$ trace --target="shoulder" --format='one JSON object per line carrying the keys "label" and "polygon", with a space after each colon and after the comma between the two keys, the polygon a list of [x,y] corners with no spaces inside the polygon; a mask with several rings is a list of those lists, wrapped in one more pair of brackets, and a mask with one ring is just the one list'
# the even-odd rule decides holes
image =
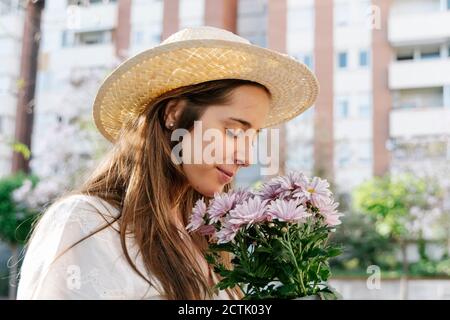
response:
{"label": "shoulder", "polygon": [[106,216],[113,217],[117,217],[119,213],[119,209],[115,207],[100,197],[82,194],[73,194],[60,199],[59,199],[50,206],[48,211],[53,212],[57,211],[58,212],[64,211],[65,212],[82,212],[91,213],[96,212]]}
{"label": "shoulder", "polygon": [[58,249],[61,249],[72,243],[95,233],[95,237],[92,237],[91,242],[94,238],[105,237],[111,237],[108,235],[118,230],[116,218],[119,216],[120,211],[104,200],[98,197],[78,194],[67,196],[56,201],[48,207],[38,221],[35,227],[30,241],[32,245],[40,242],[39,248],[45,243],[52,248],[58,244]]}
{"label": "shoulder", "polygon": [[80,194],[76,194],[74,195],[70,195],[60,199],[55,202],[47,209],[42,218],[43,222],[52,222],[58,225],[74,222],[84,222],[93,224],[97,224],[103,221],[109,223],[113,222],[119,215],[120,211],[105,200],[98,197]]}

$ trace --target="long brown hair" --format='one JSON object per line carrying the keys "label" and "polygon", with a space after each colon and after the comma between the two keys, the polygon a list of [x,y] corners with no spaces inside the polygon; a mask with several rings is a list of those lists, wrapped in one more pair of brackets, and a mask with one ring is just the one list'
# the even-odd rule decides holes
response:
{"label": "long brown hair", "polygon": [[[141,254],[147,272],[158,279],[162,286],[167,299],[210,299],[213,293],[194,252],[204,254],[207,247],[207,237],[196,234],[190,234],[193,246],[184,241],[185,230],[180,230],[175,224],[170,210],[176,206],[182,215],[183,225],[187,225],[191,210],[196,200],[203,196],[189,185],[180,165],[173,164],[170,157],[173,145],[170,138],[172,131],[165,128],[164,116],[167,103],[172,99],[186,99],[186,105],[175,127],[191,130],[209,105],[223,105],[227,103],[233,90],[242,85],[249,84],[261,87],[270,95],[269,91],[262,85],[251,81],[236,79],[224,79],[211,81],[175,89],[164,94],[148,104],[144,112],[120,132],[120,136],[102,162],[80,188],[74,190],[69,194],[82,194],[100,197],[121,211],[115,221],[119,222],[121,243],[126,259],[134,270],[152,286],[151,280],[136,267],[129,255],[126,244],[126,234],[131,231]],[[240,288],[234,288],[227,293],[233,293],[238,297],[243,297]],[[223,263],[231,267],[229,255],[222,255]],[[93,234],[78,240],[71,248]],[[110,225],[107,224],[93,233],[100,231]],[[231,185],[226,185],[224,191],[230,190]]]}

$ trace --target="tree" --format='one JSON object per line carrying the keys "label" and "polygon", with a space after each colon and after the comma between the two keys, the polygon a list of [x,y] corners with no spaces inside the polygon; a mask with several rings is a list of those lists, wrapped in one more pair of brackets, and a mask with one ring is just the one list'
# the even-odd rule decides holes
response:
{"label": "tree", "polygon": [[[440,193],[438,185],[431,180],[416,177],[409,174],[402,174],[404,175],[392,176],[376,177],[364,183],[354,191],[354,204],[357,210],[369,215],[374,218],[376,230],[382,235],[391,238],[400,244],[402,259],[403,278],[405,284],[406,282],[409,267],[407,253],[407,241],[413,238],[423,241],[423,232],[425,227],[431,224],[439,218],[441,213],[437,204],[436,200]],[[403,290],[405,299],[406,290]]]}

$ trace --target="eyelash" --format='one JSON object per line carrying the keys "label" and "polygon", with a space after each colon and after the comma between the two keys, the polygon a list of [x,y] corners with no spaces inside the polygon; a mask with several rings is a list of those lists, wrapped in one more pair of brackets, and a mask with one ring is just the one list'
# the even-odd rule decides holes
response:
{"label": "eyelash", "polygon": [[[233,138],[238,138],[240,134],[244,134],[244,130],[240,129],[238,129],[226,128],[225,131],[226,131],[226,135]],[[252,143],[250,144],[254,145],[256,144],[258,133],[255,137],[255,139],[252,139]],[[234,133],[232,133],[237,131],[239,133],[235,134]]]}
{"label": "eyelash", "polygon": [[[225,130],[227,135],[234,138],[240,137],[239,136],[242,132],[243,134],[243,130],[239,129],[226,128]],[[237,134],[235,133],[233,132],[237,132]]]}

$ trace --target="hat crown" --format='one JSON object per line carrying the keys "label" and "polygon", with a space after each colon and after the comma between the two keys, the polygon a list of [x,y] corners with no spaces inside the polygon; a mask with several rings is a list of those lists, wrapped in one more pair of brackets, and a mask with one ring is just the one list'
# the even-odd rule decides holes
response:
{"label": "hat crown", "polygon": [[229,31],[222,29],[214,27],[208,26],[200,26],[198,27],[193,27],[185,28],[171,35],[160,44],[165,44],[188,40],[222,40],[238,42],[248,44],[251,42]]}

